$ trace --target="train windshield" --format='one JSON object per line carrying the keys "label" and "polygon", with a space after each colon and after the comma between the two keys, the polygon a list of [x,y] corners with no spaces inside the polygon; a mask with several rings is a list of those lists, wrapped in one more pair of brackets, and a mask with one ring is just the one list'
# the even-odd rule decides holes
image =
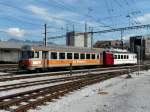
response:
{"label": "train windshield", "polygon": [[22,59],[35,58],[39,58],[39,52],[33,51],[22,51],[21,56]]}

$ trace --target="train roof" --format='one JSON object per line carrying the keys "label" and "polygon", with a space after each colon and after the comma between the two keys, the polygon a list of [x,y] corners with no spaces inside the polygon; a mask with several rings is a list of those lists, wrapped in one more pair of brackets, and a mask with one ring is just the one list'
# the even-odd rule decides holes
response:
{"label": "train roof", "polygon": [[43,51],[55,51],[70,52],[101,52],[104,50],[100,48],[94,48],[90,49],[92,48],[78,47],[67,46],[55,45],[41,46],[34,46],[36,45],[29,46],[31,45],[26,45],[22,47],[22,50],[28,50]]}
{"label": "train roof", "polygon": [[107,51],[106,49],[106,53],[108,50],[108,52],[121,54],[137,54],[132,52],[131,52],[125,49],[108,49]]}
{"label": "train roof", "polygon": [[113,54],[117,53],[115,54],[135,54],[137,53],[127,52],[112,52]]}

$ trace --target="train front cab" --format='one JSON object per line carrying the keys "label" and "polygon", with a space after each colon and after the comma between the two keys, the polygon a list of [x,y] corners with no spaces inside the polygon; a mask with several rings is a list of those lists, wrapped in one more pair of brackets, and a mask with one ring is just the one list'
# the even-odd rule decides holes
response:
{"label": "train front cab", "polygon": [[108,51],[104,51],[103,54],[103,62],[104,66],[110,66],[114,65],[114,60],[113,53],[112,53]]}
{"label": "train front cab", "polygon": [[25,70],[33,70],[37,68],[42,68],[44,62],[42,62],[41,58],[42,60],[42,52],[41,51],[29,50],[22,50],[21,55],[21,57],[19,61],[19,68]]}

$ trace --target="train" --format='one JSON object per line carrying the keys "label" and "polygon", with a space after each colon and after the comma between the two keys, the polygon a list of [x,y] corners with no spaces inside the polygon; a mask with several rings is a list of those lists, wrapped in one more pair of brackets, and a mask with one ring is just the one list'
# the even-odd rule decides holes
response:
{"label": "train", "polygon": [[37,70],[53,68],[58,67],[68,67],[73,66],[71,67],[90,66],[98,65],[107,66],[122,65],[133,64],[137,64],[137,56],[135,53],[131,53],[127,51],[123,51],[111,50],[108,49],[106,50],[99,48],[84,48],[65,46],[52,45],[46,46],[40,46],[30,45],[26,45],[21,48],[21,56],[19,60],[19,67],[20,69],[29,70]]}

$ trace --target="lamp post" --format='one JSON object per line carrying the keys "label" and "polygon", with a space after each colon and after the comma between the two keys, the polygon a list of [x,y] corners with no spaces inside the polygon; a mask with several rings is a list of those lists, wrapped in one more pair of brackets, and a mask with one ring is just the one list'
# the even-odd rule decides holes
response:
{"label": "lamp post", "polygon": [[140,71],[141,67],[140,69],[141,59],[141,47],[139,46],[137,46],[138,58],[138,76],[140,73]]}

